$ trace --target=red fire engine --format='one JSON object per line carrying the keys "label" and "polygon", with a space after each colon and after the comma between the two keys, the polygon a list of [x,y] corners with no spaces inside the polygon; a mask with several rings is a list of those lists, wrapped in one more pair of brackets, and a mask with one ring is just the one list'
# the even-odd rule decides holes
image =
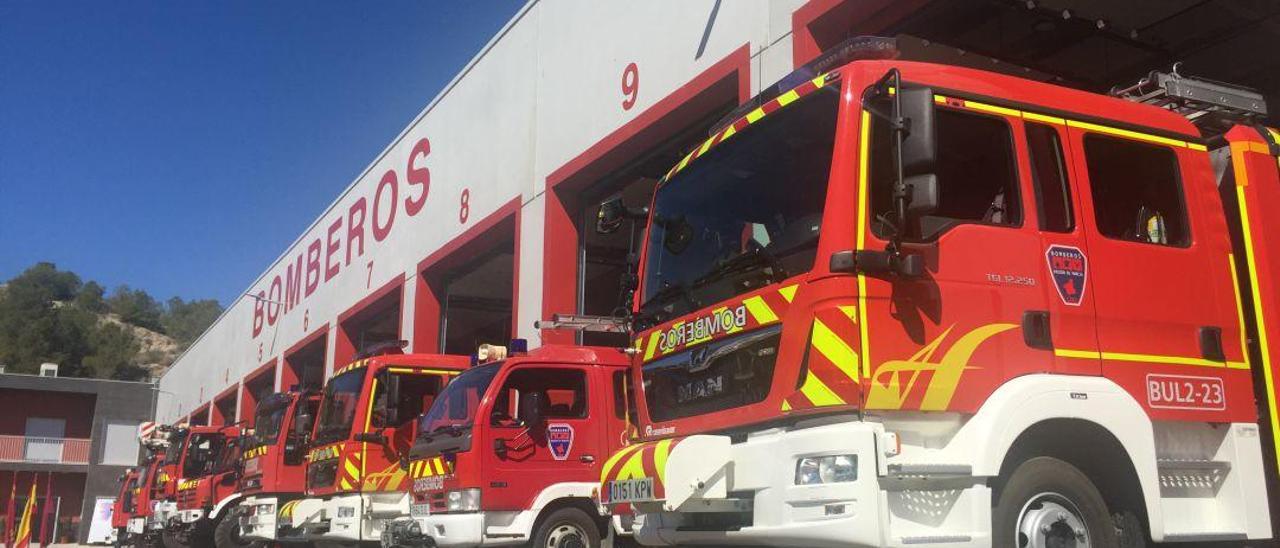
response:
{"label": "red fire engine", "polygon": [[139,441],[147,452],[143,466],[135,469],[138,474],[138,483],[135,497],[125,528],[126,536],[118,542],[140,548],[151,548],[160,544],[162,527],[151,527],[156,509],[160,506],[160,499],[162,492],[169,483],[164,468],[171,442],[174,436],[172,427],[158,426],[153,423],[145,423],[144,428],[140,426]]}
{"label": "red fire engine", "polygon": [[447,546],[514,545],[532,542],[534,546],[599,546],[601,539],[620,529],[596,508],[594,497],[603,459],[628,438],[627,355],[618,349],[551,345],[523,353],[521,341],[514,341],[512,356],[472,368],[450,384],[420,421],[418,437],[410,455],[412,504],[408,516],[389,523],[383,530],[382,546]]}
{"label": "red fire engine", "polygon": [[112,505],[111,523],[113,540],[112,544],[117,547],[133,544],[128,527],[129,521],[133,518],[136,508],[137,501],[141,490],[140,481],[141,475],[138,468],[130,468],[118,478],[120,485],[117,496]]}
{"label": "red fire engine", "polygon": [[[283,505],[302,497],[305,489],[306,439],[312,429],[320,401],[320,393],[313,391],[290,391],[269,395],[260,402],[255,412],[254,433],[242,456],[243,470],[240,494],[245,497],[238,503],[239,527],[238,542],[270,542],[277,538],[276,511]],[[234,540],[229,530],[226,535],[218,534],[215,539],[227,539],[219,542],[219,548],[224,548]]]}
{"label": "red fire engine", "polygon": [[[408,494],[405,487],[408,474],[407,455],[413,441],[417,417],[428,408],[447,383],[470,365],[469,357],[426,354],[403,354],[396,348],[377,348],[362,354],[382,353],[359,359],[335,372],[326,384],[309,446],[306,469],[306,497],[283,504],[276,510],[281,541],[310,541],[343,542],[375,541],[380,537],[384,520],[408,513]],[[259,516],[266,508],[255,511]]]}
{"label": "red fire engine", "polygon": [[[633,313],[640,440],[613,454],[601,467],[601,499],[635,507],[637,539],[644,544],[1046,546],[1141,546],[1144,542],[1256,539],[1272,536],[1276,427],[1275,348],[1280,298],[1273,268],[1280,225],[1263,221],[1280,208],[1277,134],[1256,124],[1265,111],[1257,93],[1173,74],[1154,74],[1122,99],[983,71],[898,59],[885,41],[863,39],[846,44],[860,59],[823,58],[753,101],[666,174],[652,198]],[[607,230],[635,210],[610,201],[601,208],[600,227]]]}
{"label": "red fire engine", "polygon": [[236,491],[239,471],[237,466],[239,427],[234,425],[221,426],[196,426],[185,429],[185,440],[175,448],[181,455],[175,467],[178,477],[174,491],[174,511],[164,525],[163,542],[167,548],[212,545],[213,534],[225,512],[215,512],[215,503],[226,498]]}

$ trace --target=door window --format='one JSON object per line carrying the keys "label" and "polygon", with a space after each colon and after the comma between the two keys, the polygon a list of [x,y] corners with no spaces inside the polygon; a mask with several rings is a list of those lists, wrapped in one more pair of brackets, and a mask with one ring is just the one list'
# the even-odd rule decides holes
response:
{"label": "door window", "polygon": [[1074,221],[1071,196],[1061,140],[1057,130],[1050,126],[1036,123],[1026,123],[1026,130],[1032,177],[1036,194],[1036,202],[1040,229],[1048,232],[1070,233],[1074,228]]}
{"label": "door window", "polygon": [[[442,382],[438,375],[416,374],[395,374],[400,380],[399,399],[395,402],[387,401],[386,383],[378,383],[374,395],[375,401],[371,423],[374,428],[399,427],[414,420],[431,406],[436,395],[440,393]],[[385,411],[390,405],[396,409],[394,422],[388,420]]]}
{"label": "door window", "polygon": [[544,417],[548,419],[577,419],[586,418],[588,414],[586,379],[585,371],[577,369],[541,368],[529,368],[515,371],[508,376],[496,398],[491,419],[492,424],[503,426],[515,426],[520,398],[528,394],[541,393],[545,402]]}
{"label": "door window", "polygon": [[[917,227],[908,227],[904,238],[910,241],[930,241],[955,225],[972,223],[1011,226],[1021,226],[1022,214],[1015,171],[1012,135],[1009,124],[1001,118],[939,107],[936,113],[937,157],[935,172],[939,186],[938,207],[932,215],[925,217]],[[893,221],[892,187],[896,179],[896,171],[892,158],[891,132],[886,122],[876,119],[872,123],[870,182],[870,200],[873,216],[873,230],[878,237],[889,238],[891,229],[884,221]]]}
{"label": "door window", "polygon": [[1090,133],[1083,141],[1098,231],[1108,238],[1152,244],[1186,247],[1190,241],[1187,217],[1179,175],[1176,155],[1167,147]]}

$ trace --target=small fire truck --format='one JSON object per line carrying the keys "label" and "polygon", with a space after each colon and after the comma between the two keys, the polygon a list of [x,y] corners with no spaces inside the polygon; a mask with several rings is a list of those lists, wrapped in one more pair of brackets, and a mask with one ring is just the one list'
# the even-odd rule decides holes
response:
{"label": "small fire truck", "polygon": [[214,532],[225,512],[221,512],[225,504],[214,506],[219,501],[223,501],[236,491],[239,473],[238,466],[238,440],[241,432],[237,425],[218,426],[193,426],[186,429],[185,441],[177,448],[181,455],[175,468],[178,474],[174,491],[174,511],[165,524],[163,540],[166,547],[211,546]]}
{"label": "small fire truck", "polygon": [[1280,135],[1260,125],[1266,110],[1257,92],[1171,73],[1154,73],[1138,85],[1108,96],[995,73],[897,58],[891,40],[859,39],[783,80],[730,117],[661,180],[648,210],[609,200],[600,209],[599,228],[609,230],[627,217],[648,216],[632,314],[640,441],[619,449],[601,465],[601,502],[634,506],[636,539],[644,544],[859,546],[1141,546],[1149,542],[1269,539],[1276,514],[1276,387],[1280,318],[1280,222]]}
{"label": "small fire truck", "polygon": [[[277,539],[276,511],[283,505],[302,497],[305,489],[306,441],[311,432],[320,401],[320,392],[296,390],[272,394],[262,399],[255,412],[254,431],[242,455],[243,473],[240,486],[243,499],[238,503],[239,527],[238,539],[250,542],[271,542]],[[226,548],[222,541],[218,543],[219,548]],[[224,535],[219,534],[214,538],[222,539]]]}
{"label": "small fire truck", "polygon": [[628,440],[627,356],[621,349],[549,345],[524,353],[522,341],[513,341],[512,356],[472,368],[449,385],[421,420],[409,462],[412,502],[407,516],[388,523],[382,534],[383,547],[512,545],[597,547],[621,527],[596,508],[595,493],[604,458]]}
{"label": "small fire truck", "polygon": [[112,545],[118,548],[133,543],[128,529],[128,525],[134,514],[141,489],[140,480],[141,476],[139,468],[129,468],[119,478],[120,485],[117,496],[112,505],[111,523],[112,531]]}
{"label": "small fire truck", "polygon": [[[325,386],[309,447],[306,468],[306,498],[285,502],[276,511],[281,541],[306,541],[348,543],[379,540],[386,519],[408,514],[408,451],[412,446],[417,418],[434,400],[449,381],[470,366],[470,357],[427,354],[405,354],[396,346],[379,345],[334,373]],[[255,517],[271,510],[264,505],[255,509]]]}
{"label": "small fire truck", "polygon": [[136,470],[138,474],[138,487],[131,511],[125,529],[127,539],[119,542],[139,548],[149,548],[160,545],[162,528],[150,528],[152,516],[159,505],[159,499],[161,492],[168,482],[161,479],[166,478],[162,473],[173,435],[173,428],[152,423],[145,423],[139,427],[139,441],[147,452],[144,464]]}

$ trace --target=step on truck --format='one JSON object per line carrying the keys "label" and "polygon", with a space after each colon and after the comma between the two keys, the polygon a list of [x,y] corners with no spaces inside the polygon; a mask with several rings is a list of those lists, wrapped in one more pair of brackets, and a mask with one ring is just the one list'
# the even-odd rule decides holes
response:
{"label": "step on truck", "polygon": [[321,392],[292,390],[268,395],[258,404],[255,414],[253,434],[244,442],[245,449],[242,456],[243,474],[240,484],[240,494],[243,498],[237,501],[238,535],[232,535],[230,531],[216,535],[219,548],[238,543],[273,542],[277,539],[277,513],[281,507],[304,496],[305,483],[307,439],[311,433],[320,404]]}
{"label": "step on truck", "polygon": [[571,546],[594,548],[624,528],[599,509],[595,501],[600,470],[605,457],[628,440],[627,373],[629,358],[621,349],[549,345],[524,353],[522,341],[513,341],[511,356],[472,368],[450,384],[420,421],[418,435],[409,457],[411,503],[409,515],[392,521],[383,530],[382,547],[471,547],[496,545]]}
{"label": "step on truck", "polygon": [[1141,546],[1150,541],[1241,541],[1271,537],[1276,513],[1276,372],[1280,300],[1275,269],[1280,249],[1280,185],[1276,133],[1258,125],[1266,110],[1258,93],[1168,72],[1113,97],[979,70],[895,58],[892,40],[859,39],[796,73],[740,109],[662,178],[648,211],[610,199],[600,208],[599,229],[610,230],[630,216],[648,216],[632,315],[640,440],[616,452],[601,469],[601,502],[634,507],[636,539],[646,545],[945,546]]}
{"label": "step on truck", "polygon": [[277,512],[280,527],[279,542],[302,541],[346,544],[378,541],[385,520],[409,513],[407,456],[415,434],[416,419],[449,382],[472,363],[468,356],[402,353],[397,345],[370,349],[352,363],[336,371],[325,386],[309,447],[306,468],[306,497],[283,504]]}
{"label": "step on truck", "polygon": [[225,506],[216,503],[226,500],[237,491],[239,475],[239,440],[241,432],[238,425],[196,426],[187,428],[184,442],[181,446],[181,455],[176,468],[178,475],[174,492],[174,511],[165,525],[163,540],[165,548],[208,547],[213,545],[213,534],[226,514],[223,510]]}

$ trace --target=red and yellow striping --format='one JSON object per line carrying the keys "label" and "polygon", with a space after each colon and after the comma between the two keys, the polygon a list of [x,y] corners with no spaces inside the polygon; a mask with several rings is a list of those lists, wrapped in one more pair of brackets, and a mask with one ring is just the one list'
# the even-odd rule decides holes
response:
{"label": "red and yellow striping", "polygon": [[419,479],[427,477],[451,475],[454,471],[454,467],[453,463],[447,460],[442,455],[430,458],[410,462],[409,467],[409,473],[412,479]]}
{"label": "red and yellow striping", "polygon": [[648,362],[666,355],[746,330],[767,326],[779,322],[788,310],[798,287],[797,283],[779,287],[770,287],[744,296],[740,299],[711,310],[706,313],[695,315],[661,325],[646,334],[642,334],[634,343],[638,351],[642,352],[644,362]]}
{"label": "red and yellow striping", "polygon": [[805,377],[799,389],[785,398],[781,405],[782,411],[861,403],[861,394],[858,347],[857,308],[853,305],[837,305],[820,308],[815,311],[805,354],[805,366],[802,373]]}
{"label": "red and yellow striping", "polygon": [[709,138],[702,144],[690,152],[663,177],[661,183],[665,183],[681,171],[690,163],[720,143],[779,109],[814,91],[823,87],[836,80],[837,73],[825,73],[805,82],[798,86],[764,103],[757,108],[749,112]]}

